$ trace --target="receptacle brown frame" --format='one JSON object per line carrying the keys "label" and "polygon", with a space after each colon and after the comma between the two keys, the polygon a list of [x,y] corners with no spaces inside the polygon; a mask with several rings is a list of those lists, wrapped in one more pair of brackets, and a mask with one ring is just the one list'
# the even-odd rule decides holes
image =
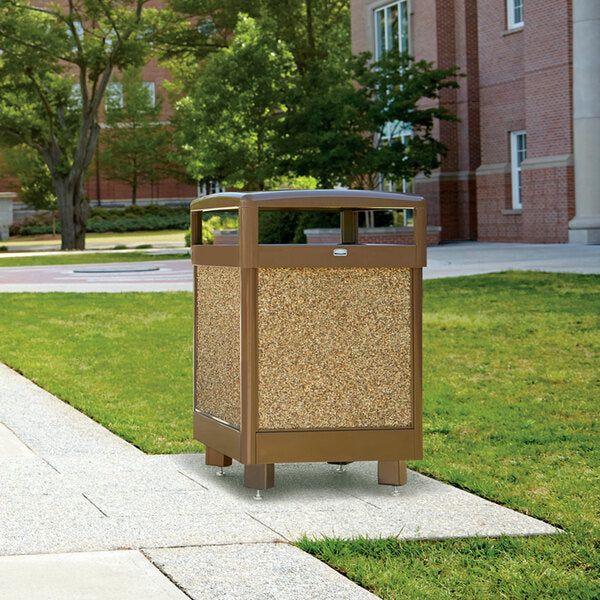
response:
{"label": "receptacle brown frame", "polygon": [[[248,465],[291,462],[348,461],[374,460],[381,461],[422,459],[422,269],[426,264],[426,206],[423,198],[410,195],[360,191],[315,190],[217,194],[194,201],[191,206],[191,258],[194,266],[226,266],[239,268],[241,277],[241,301],[240,428],[235,427],[194,409],[194,438],[223,454]],[[404,428],[258,431],[258,348],[257,269],[266,267],[325,267],[334,268],[379,267],[405,267],[411,270],[412,426]],[[341,244],[311,245],[258,245],[258,213],[261,208],[272,210],[341,210]],[[357,210],[404,209],[414,209],[414,244],[401,245],[385,244],[357,244]],[[217,246],[202,245],[202,210],[239,210],[239,245]],[[333,249],[347,248],[348,254],[342,258],[333,255]],[[198,343],[195,327],[194,352]],[[194,307],[194,321],[199,318]],[[194,281],[194,300],[197,286]],[[194,378],[196,374],[196,364],[194,360]]]}

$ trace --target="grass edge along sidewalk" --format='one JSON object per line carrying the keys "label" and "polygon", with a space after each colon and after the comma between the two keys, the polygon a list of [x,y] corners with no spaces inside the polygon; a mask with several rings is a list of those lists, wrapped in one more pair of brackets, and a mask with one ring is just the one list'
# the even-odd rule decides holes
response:
{"label": "grass edge along sidewalk", "polygon": [[[561,527],[568,535],[520,539],[401,542],[396,540],[302,541],[301,546],[384,598],[584,598],[600,598],[600,553],[598,507],[600,465],[598,461],[596,404],[599,309],[599,276],[509,273],[425,282],[424,304],[425,460],[410,467]],[[0,340],[0,359],[150,453],[199,450],[190,440],[192,298],[190,293],[112,295],[45,294],[43,305],[36,294],[7,294],[0,309],[6,335]],[[134,390],[130,395],[122,388],[124,382]]]}
{"label": "grass edge along sidewalk", "polygon": [[67,254],[49,253],[45,255],[25,256],[16,256],[4,257],[0,255],[0,269],[3,267],[14,267],[60,265],[94,264],[109,263],[136,262],[189,259],[189,253],[185,253],[183,250],[179,253],[165,253],[137,252],[133,251],[127,252],[80,252]]}

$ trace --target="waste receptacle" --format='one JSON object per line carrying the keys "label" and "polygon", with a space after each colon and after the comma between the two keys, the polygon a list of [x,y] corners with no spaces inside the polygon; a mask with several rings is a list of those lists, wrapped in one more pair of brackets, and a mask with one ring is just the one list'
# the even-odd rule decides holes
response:
{"label": "waste receptacle", "polygon": [[[274,486],[274,463],[378,461],[378,483],[398,486],[406,483],[406,459],[422,459],[422,377],[421,372],[422,268],[426,263],[426,202],[418,196],[365,191],[325,190],[214,194],[194,201],[191,206],[191,255],[194,268],[194,438],[206,444],[206,464],[225,467],[234,459],[245,465],[244,485],[259,490]],[[270,211],[327,211],[340,213],[340,242],[328,244],[259,244],[259,212]],[[360,211],[389,211],[409,208],[414,216],[414,242],[410,244],[360,244],[358,224]],[[239,215],[239,243],[234,235],[230,244],[202,245],[203,212],[231,211]]]}

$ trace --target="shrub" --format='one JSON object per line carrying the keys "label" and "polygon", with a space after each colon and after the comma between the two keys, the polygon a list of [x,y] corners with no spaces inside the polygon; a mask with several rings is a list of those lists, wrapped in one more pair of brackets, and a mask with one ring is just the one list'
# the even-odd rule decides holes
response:
{"label": "shrub", "polygon": [[[189,210],[187,206],[168,206],[154,204],[145,206],[132,205],[124,208],[92,207],[87,225],[87,231],[91,233],[159,230],[164,229],[186,229],[189,225]],[[51,217],[50,213],[39,213],[13,224],[10,231],[12,235],[38,235],[52,232]],[[56,223],[56,231],[60,233],[60,224]]]}
{"label": "shrub", "polygon": [[[87,226],[87,232],[92,233],[117,232],[138,231],[151,231],[169,229],[185,229],[189,227],[189,215],[186,211],[185,213],[174,214],[162,216],[156,215],[151,215],[135,217],[120,217],[116,218],[100,217],[89,218]],[[46,233],[50,233],[52,229],[51,225],[35,225],[22,227],[19,232],[20,235],[37,235]],[[60,225],[57,223],[57,232],[60,232]]]}
{"label": "shrub", "polygon": [[260,211],[259,216],[259,244],[275,244],[306,243],[304,229],[313,228],[324,228],[339,227],[340,219],[338,212],[311,211]]}
{"label": "shrub", "polygon": [[[237,229],[239,225],[239,220],[237,216],[230,213],[212,214],[212,216],[207,212],[203,217],[202,242],[204,244],[213,244],[214,240],[214,237],[212,233],[214,230],[231,229]],[[186,247],[191,247],[191,226],[185,234],[185,239]]]}

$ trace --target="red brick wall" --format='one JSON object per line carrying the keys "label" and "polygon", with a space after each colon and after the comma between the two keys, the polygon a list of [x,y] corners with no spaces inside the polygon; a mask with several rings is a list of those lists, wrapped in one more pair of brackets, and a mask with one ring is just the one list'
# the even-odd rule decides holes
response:
{"label": "red brick wall", "polygon": [[574,192],[574,171],[573,167],[556,168],[540,169],[523,171],[523,182],[526,192],[523,198],[522,227],[522,240],[533,243],[568,243],[568,221],[575,215]]}
{"label": "red brick wall", "polygon": [[[362,244],[414,244],[414,231],[409,228],[371,228],[369,229],[359,228],[358,242]],[[306,234],[307,240],[307,244],[340,244],[340,232],[334,233],[324,228],[324,230],[313,230],[312,234],[308,229]],[[431,246],[437,245],[441,242],[439,228],[433,227],[429,227],[427,233],[427,245]]]}
{"label": "red brick wall", "polygon": [[509,173],[495,173],[477,177],[478,215],[478,240],[486,242],[518,242],[522,241],[522,220],[521,215],[506,215],[501,212],[510,209],[511,179]]}

